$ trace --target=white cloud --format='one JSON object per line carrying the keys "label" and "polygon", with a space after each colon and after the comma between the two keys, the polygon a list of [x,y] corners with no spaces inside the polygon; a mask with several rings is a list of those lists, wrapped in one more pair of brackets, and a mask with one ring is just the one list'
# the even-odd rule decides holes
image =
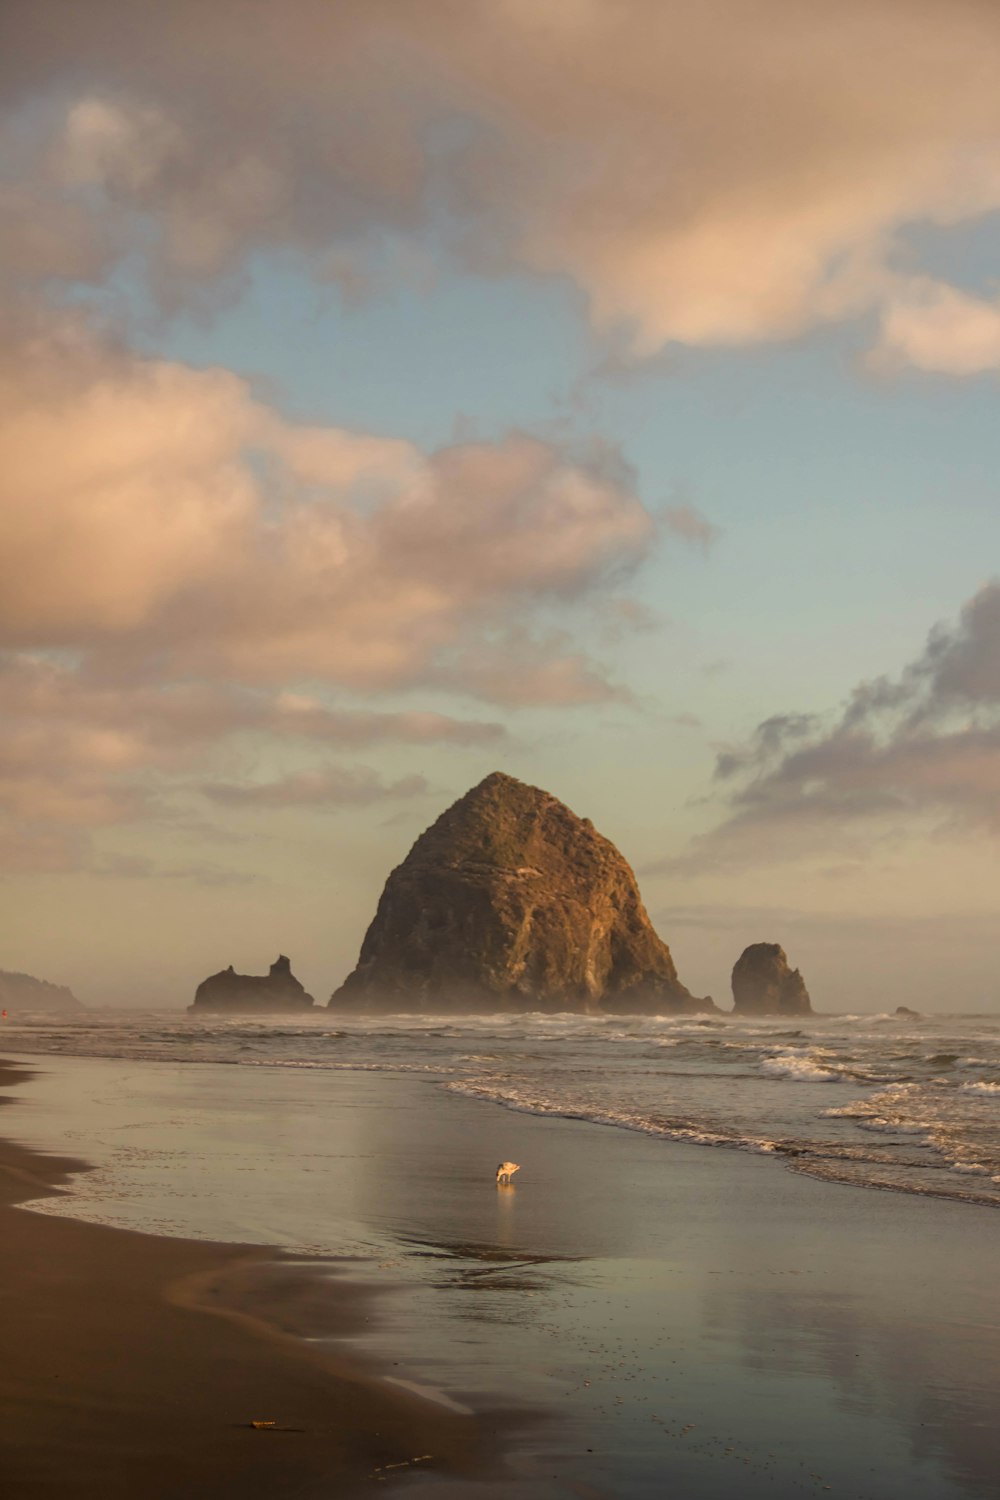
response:
{"label": "white cloud", "polygon": [[[221,682],[122,681],[41,656],[21,653],[0,657],[0,694],[5,708],[0,728],[0,811],[28,826],[52,824],[95,826],[165,815],[172,792],[185,790],[193,777],[218,763],[233,771],[260,744],[291,747],[298,755],[314,747],[359,749],[403,743],[422,749],[443,744],[466,746],[494,745],[504,738],[503,726],[491,721],[457,719],[444,714],[331,707],[315,696],[252,690]],[[326,771],[326,785],[332,789],[335,773],[360,794],[369,771]]]}
{"label": "white cloud", "polygon": [[869,360],[874,368],[890,370],[904,366],[954,376],[968,376],[1000,368],[1000,299],[988,300],[967,295],[953,287],[923,277],[904,282],[888,298],[882,310],[879,340]]}

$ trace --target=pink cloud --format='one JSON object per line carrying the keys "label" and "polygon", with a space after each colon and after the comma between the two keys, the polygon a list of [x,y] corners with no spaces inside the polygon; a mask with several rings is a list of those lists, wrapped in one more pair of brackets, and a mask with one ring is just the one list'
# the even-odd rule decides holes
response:
{"label": "pink cloud", "polygon": [[[991,7],[936,0],[908,8],[890,0],[846,0],[834,10],[793,0],[709,0],[697,7],[578,3],[552,6],[542,27],[531,5],[389,0],[378,5],[292,0],[246,24],[244,8],[232,0],[181,0],[137,14],[127,0],[90,0],[84,21],[56,0],[15,0],[7,6],[7,59],[0,96],[15,115],[28,90],[52,103],[38,118],[36,154],[20,149],[23,176],[37,196],[36,224],[57,224],[56,205],[69,204],[72,222],[35,232],[40,266],[101,277],[125,254],[142,254],[151,284],[170,307],[236,275],[253,249],[291,246],[357,291],[359,254],[371,266],[373,245],[400,244],[399,264],[418,256],[434,204],[445,202],[455,229],[452,250],[472,267],[568,275],[585,292],[594,324],[643,355],[669,344],[741,344],[782,337],[893,302],[900,283],[892,268],[895,241],[913,222],[954,225],[1000,208],[1000,108],[993,83],[1000,57],[1000,31]],[[954,366],[937,332],[910,328],[895,340],[940,369]],[[982,334],[954,332],[966,351]],[[455,126],[447,141],[434,126]]]}
{"label": "pink cloud", "polygon": [[[616,695],[579,648],[567,652],[542,622],[546,608],[571,603],[640,562],[653,541],[656,525],[632,492],[628,468],[606,447],[580,455],[528,436],[453,446],[428,455],[409,443],[339,429],[290,423],[229,372],[143,359],[99,340],[76,318],[46,315],[0,348],[0,672],[6,713],[0,728],[0,808],[33,823],[95,825],[163,814],[175,789],[198,768],[204,776],[222,756],[244,755],[250,738],[358,746],[388,743],[479,745],[504,738],[501,723],[417,708],[374,708],[338,702],[338,693],[431,688],[503,703],[562,705]],[[512,615],[521,646],[503,656]]]}
{"label": "pink cloud", "polygon": [[245,384],[223,370],[198,371],[101,349],[74,328],[68,336],[9,349],[2,375],[6,400],[0,438],[0,641],[36,647],[100,647],[124,668],[155,660],[178,675],[229,676],[248,683],[315,677],[357,688],[405,685],[432,674],[436,653],[510,611],[581,594],[608,574],[639,562],[652,543],[655,524],[629,487],[627,471],[605,453],[578,455],[516,432],[499,443],[467,443],[425,455],[409,444],[336,429],[296,427],[253,399]]}
{"label": "pink cloud", "polygon": [[868,360],[873,369],[891,371],[905,367],[954,376],[969,376],[1000,369],[1000,299],[975,297],[929,278],[902,279],[882,309],[879,341]]}
{"label": "pink cloud", "polygon": [[[123,682],[41,656],[19,655],[0,656],[0,693],[5,707],[0,727],[0,810],[27,825],[100,825],[168,815],[171,795],[184,791],[193,776],[218,764],[230,767],[244,759],[254,744],[370,748],[399,742],[425,748],[437,744],[496,745],[505,735],[496,722],[458,719],[443,714],[329,707],[313,695],[253,691],[231,683]],[[336,772],[360,794],[369,771]],[[331,789],[335,772],[325,772]]]}

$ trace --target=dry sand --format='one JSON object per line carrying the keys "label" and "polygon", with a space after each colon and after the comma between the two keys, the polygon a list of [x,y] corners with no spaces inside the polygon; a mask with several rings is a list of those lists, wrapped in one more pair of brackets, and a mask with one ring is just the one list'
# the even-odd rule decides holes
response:
{"label": "dry sand", "polygon": [[[312,1319],[293,1299],[308,1295],[308,1278],[283,1274],[287,1262],[272,1251],[148,1236],[19,1211],[14,1204],[54,1192],[81,1164],[1,1143],[0,1153],[0,1493],[12,1500],[124,1496],[156,1500],[349,1495],[427,1454],[422,1467],[465,1476],[483,1473],[483,1455],[497,1441],[491,1425],[387,1390],[376,1376],[336,1365],[292,1336]],[[345,1330],[365,1318],[370,1304],[345,1285],[341,1309]],[[0,1088],[29,1080],[28,1071],[0,1063]],[[276,1429],[254,1430],[253,1420],[274,1421]]]}

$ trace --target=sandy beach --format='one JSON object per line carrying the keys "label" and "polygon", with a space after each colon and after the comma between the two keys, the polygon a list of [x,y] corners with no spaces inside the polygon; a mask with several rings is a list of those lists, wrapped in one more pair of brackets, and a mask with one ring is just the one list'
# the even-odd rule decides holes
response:
{"label": "sandy beach", "polygon": [[[139,1234],[18,1211],[13,1205],[53,1193],[82,1163],[33,1152],[5,1141],[0,1146],[0,1487],[9,1498],[129,1495],[146,1497],[311,1496],[345,1493],[430,1451],[434,1468],[469,1476],[482,1472],[483,1433],[477,1422],[398,1393],[357,1371],[346,1371],[291,1332],[312,1318],[303,1279],[290,1279],[272,1252]],[[342,1333],[364,1324],[368,1304],[358,1288],[334,1302],[324,1297],[323,1318]],[[0,1072],[0,1088],[29,1083],[29,1072],[5,1063]],[[254,1430],[253,1420],[274,1421],[276,1430]]]}
{"label": "sandy beach", "polygon": [[[832,1494],[855,1500],[965,1500],[995,1494],[1000,1451],[993,1422],[1000,1344],[995,1298],[996,1210],[813,1180],[767,1157],[688,1146],[568,1119],[538,1118],[443,1092],[427,1079],[397,1075],[46,1058],[1,1122],[10,1138],[35,1147],[90,1138],[95,1169],[73,1179],[71,1196],[31,1213],[3,1209],[4,1470],[10,1494],[305,1495],[350,1494],[403,1477],[408,1494],[536,1500],[586,1496],[643,1500],[670,1486],[694,1500]],[[4,1182],[11,1202],[51,1191],[73,1164],[10,1148]],[[497,1191],[490,1172],[498,1144],[524,1167],[513,1188]],[[253,1432],[251,1419],[274,1420],[290,1432]]]}

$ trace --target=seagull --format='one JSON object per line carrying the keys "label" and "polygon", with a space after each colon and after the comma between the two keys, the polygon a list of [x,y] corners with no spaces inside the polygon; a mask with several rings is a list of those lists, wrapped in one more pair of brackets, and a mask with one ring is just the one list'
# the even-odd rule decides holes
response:
{"label": "seagull", "polygon": [[498,1166],[496,1172],[496,1180],[498,1185],[502,1183],[509,1184],[513,1174],[517,1172],[520,1168],[518,1164],[508,1161],[503,1161]]}

